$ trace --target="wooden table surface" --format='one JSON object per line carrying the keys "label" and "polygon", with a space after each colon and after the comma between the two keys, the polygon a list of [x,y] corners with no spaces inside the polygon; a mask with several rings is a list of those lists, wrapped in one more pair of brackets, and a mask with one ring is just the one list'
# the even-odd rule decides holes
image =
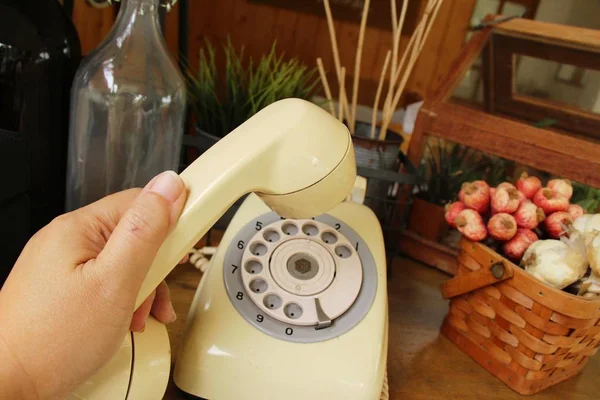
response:
{"label": "wooden table surface", "polygon": [[[580,375],[534,396],[519,396],[465,355],[444,337],[439,334],[439,329],[447,310],[447,301],[440,296],[439,285],[449,277],[440,271],[404,258],[399,258],[394,261],[392,278],[388,281],[389,299],[389,341],[388,370],[390,389],[390,399],[503,399],[529,398],[533,400],[544,399],[600,399],[600,354],[595,356]],[[168,327],[174,360],[188,310],[202,274],[190,265],[183,265],[176,268],[167,279],[171,290],[173,303],[179,319]],[[178,390],[171,380],[164,399],[170,400],[189,399]]]}

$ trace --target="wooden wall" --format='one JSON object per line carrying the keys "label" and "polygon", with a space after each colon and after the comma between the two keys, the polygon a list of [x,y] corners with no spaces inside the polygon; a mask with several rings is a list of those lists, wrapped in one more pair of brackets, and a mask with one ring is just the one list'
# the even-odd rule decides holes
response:
{"label": "wooden wall", "polygon": [[[327,71],[333,71],[333,61],[325,13],[317,15],[241,0],[189,0],[189,48],[188,59],[194,69],[198,63],[199,51],[206,37],[214,44],[222,43],[229,36],[236,47],[245,45],[245,53],[256,59],[269,49],[276,38],[277,48],[289,56],[297,57],[309,66],[316,66],[316,57],[322,57]],[[434,91],[462,47],[476,0],[445,0],[429,38],[407,86],[407,90],[423,97],[428,96]],[[369,27],[366,33],[362,60],[359,103],[371,105],[385,55],[392,43],[391,30]],[[80,34],[84,53],[88,53],[100,43],[109,31],[114,19],[115,8],[94,9],[84,0],[76,0],[73,15]],[[348,70],[348,83],[352,82],[356,42],[359,28],[358,24],[344,21],[335,21],[341,62]],[[177,58],[178,36],[178,5],[167,15],[165,31],[167,43],[173,55]],[[408,42],[409,36],[404,35],[401,42],[402,47]],[[330,73],[330,83],[334,86],[334,75]],[[411,0],[418,3],[422,11],[422,0]]]}

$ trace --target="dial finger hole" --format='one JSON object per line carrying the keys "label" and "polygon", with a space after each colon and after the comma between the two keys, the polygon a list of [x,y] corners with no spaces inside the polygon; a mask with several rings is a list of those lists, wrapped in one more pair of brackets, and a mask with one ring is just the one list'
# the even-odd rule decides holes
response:
{"label": "dial finger hole", "polygon": [[287,317],[293,319],[297,319],[301,317],[303,313],[302,307],[295,303],[288,303],[284,308],[284,312]]}
{"label": "dial finger hole", "polygon": [[266,254],[268,250],[266,246],[262,243],[258,242],[251,245],[250,249],[251,253],[257,256],[262,256]]}
{"label": "dial finger hole", "polygon": [[346,246],[344,245],[340,245],[335,248],[335,251],[336,255],[344,259],[350,257],[352,253],[350,249]]}
{"label": "dial finger hole", "polygon": [[252,280],[249,285],[250,288],[252,292],[259,293],[263,293],[268,289],[268,285],[266,281],[262,279],[258,278],[253,280]]}
{"label": "dial finger hole", "polygon": [[266,231],[265,231],[263,235],[264,238],[269,242],[277,242],[280,238],[280,236],[278,232],[274,230],[270,229]]}
{"label": "dial finger hole", "polygon": [[253,274],[260,274],[263,268],[262,265],[259,261],[255,260],[249,260],[245,265],[245,269],[248,273]]}
{"label": "dial finger hole", "polygon": [[302,229],[305,235],[306,234],[308,236],[314,236],[318,235],[319,230],[318,229],[314,224],[308,223],[304,225]]}
{"label": "dial finger hole", "polygon": [[278,295],[274,294],[270,294],[266,296],[265,297],[263,301],[263,302],[266,307],[270,309],[278,309],[282,304],[282,300]]}
{"label": "dial finger hole", "polygon": [[330,244],[335,244],[337,241],[338,240],[336,235],[330,232],[324,232],[321,237],[321,238],[325,243]]}
{"label": "dial finger hole", "polygon": [[287,235],[294,235],[298,233],[298,228],[295,224],[291,223],[286,223],[282,225],[282,231]]}

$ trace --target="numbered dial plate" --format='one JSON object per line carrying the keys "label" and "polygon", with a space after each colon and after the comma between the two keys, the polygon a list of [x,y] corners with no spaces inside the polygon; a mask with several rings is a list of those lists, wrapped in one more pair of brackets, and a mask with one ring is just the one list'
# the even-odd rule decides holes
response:
{"label": "numbered dial plate", "polygon": [[373,258],[366,245],[357,234],[338,220],[328,215],[323,215],[310,220],[284,220],[274,213],[269,213],[250,222],[236,236],[226,253],[223,272],[226,290],[232,303],[243,318],[262,331],[274,337],[294,342],[311,342],[325,340],[338,336],[349,330],[361,320],[370,308],[376,292],[377,274]]}
{"label": "numbered dial plate", "polygon": [[274,318],[289,324],[313,326],[323,325],[343,314],[356,301],[362,280],[362,266],[357,253],[350,242],[333,228],[321,222],[309,219],[292,221],[284,220],[273,223],[255,234],[247,244],[243,254],[241,275],[244,287],[257,307]]}

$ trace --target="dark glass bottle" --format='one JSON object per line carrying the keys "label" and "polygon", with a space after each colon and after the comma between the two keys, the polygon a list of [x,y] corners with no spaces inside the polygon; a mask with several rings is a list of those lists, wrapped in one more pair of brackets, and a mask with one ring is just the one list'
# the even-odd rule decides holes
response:
{"label": "dark glass bottle", "polygon": [[58,0],[0,0],[0,233],[0,283],[3,283],[27,240],[38,230],[64,211],[66,166],[70,93],[73,78],[81,58],[80,44],[76,29]]}

